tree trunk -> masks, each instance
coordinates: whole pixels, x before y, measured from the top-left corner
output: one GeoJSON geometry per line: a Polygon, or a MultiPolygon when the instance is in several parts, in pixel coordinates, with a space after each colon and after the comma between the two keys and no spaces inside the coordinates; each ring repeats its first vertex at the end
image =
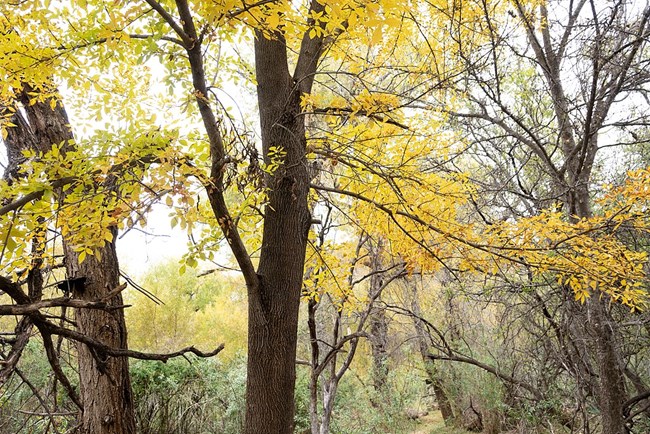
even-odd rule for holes
{"type": "Polygon", "coordinates": [[[310,373],[310,382],[309,386],[310,396],[310,404],[309,408],[310,418],[310,426],[312,434],[320,434],[321,425],[318,408],[319,373],[318,369],[320,361],[320,343],[318,340],[318,333],[316,321],[316,314],[320,304],[314,298],[310,298],[308,302],[308,326],[311,352],[310,373]]]}
{"type": "Polygon", "coordinates": [[[450,426],[453,419],[453,410],[451,404],[443,387],[439,376],[436,372],[434,363],[428,355],[430,351],[427,339],[427,334],[422,319],[418,298],[418,294],[416,286],[412,284],[413,292],[412,307],[414,326],[416,333],[419,351],[422,358],[429,382],[432,388],[441,413],[446,426],[450,426]]]}
{"type": "Polygon", "coordinates": [[[258,33],[255,42],[256,74],[258,81],[258,98],[264,155],[267,164],[271,162],[269,152],[275,150],[285,154],[278,169],[266,179],[269,190],[269,202],[265,210],[263,237],[258,272],[259,286],[249,293],[248,374],[246,398],[246,415],[245,432],[249,434],[270,433],[293,433],[294,397],[298,312],[301,293],[307,237],[311,219],[307,203],[309,184],[305,158],[306,138],[300,104],[300,93],[287,69],[286,47],[281,36],[271,41],[258,33]]]}
{"type": "MultiPolygon", "coordinates": [[[[603,294],[593,294],[586,304],[587,320],[583,325],[587,328],[582,332],[587,336],[591,336],[591,355],[595,361],[598,372],[598,389],[597,404],[600,410],[603,433],[614,434],[624,434],[626,430],[624,422],[623,404],[627,399],[625,391],[625,378],[618,360],[616,340],[614,334],[614,329],[616,325],[607,312],[608,297],[603,294]]],[[[579,162],[570,160],[568,176],[570,180],[576,180],[568,194],[569,209],[576,214],[569,215],[569,219],[588,218],[592,217],[588,187],[595,151],[597,147],[596,138],[586,141],[588,149],[586,163],[580,166],[579,162]]]]}
{"type": "MultiPolygon", "coordinates": [[[[628,45],[629,54],[624,55],[628,60],[610,71],[601,64],[602,58],[590,59],[592,63],[591,91],[582,120],[583,124],[576,128],[571,115],[573,109],[563,87],[561,64],[563,60],[562,51],[552,46],[549,27],[544,27],[540,30],[543,36],[542,40],[536,38],[534,26],[528,25],[527,30],[529,41],[538,63],[542,68],[552,100],[558,128],[558,138],[564,159],[563,170],[557,170],[549,158],[547,162],[553,181],[566,206],[565,210],[570,221],[575,222],[582,218],[592,218],[591,200],[589,190],[594,162],[598,149],[598,132],[602,127],[616,95],[622,90],[619,84],[624,82],[631,62],[640,46],[640,39],[628,45]]],[[[624,376],[618,363],[613,328],[615,324],[610,319],[606,309],[608,297],[594,294],[587,304],[588,320],[577,327],[584,329],[579,333],[592,338],[587,343],[589,355],[596,363],[598,370],[597,382],[599,391],[597,402],[602,418],[603,432],[610,434],[621,434],[625,432],[622,404],[625,400],[624,376]]],[[[605,36],[598,34],[593,47],[595,56],[606,55],[600,52],[602,42],[607,40],[605,36]]],[[[647,10],[638,30],[642,35],[646,30],[647,10]]],[[[540,10],[542,19],[548,19],[547,6],[541,5],[540,10]]],[[[565,29],[567,38],[574,29],[571,24],[565,29]]],[[[529,24],[528,18],[524,16],[520,7],[520,16],[529,24]]],[[[612,40],[623,41],[616,34],[612,40]]]]}
{"type": "Polygon", "coordinates": [[[594,294],[588,301],[589,320],[587,324],[591,329],[594,345],[595,358],[599,376],[599,392],[597,398],[599,409],[601,414],[602,432],[610,434],[623,434],[627,432],[624,422],[623,405],[628,398],[625,392],[625,382],[621,367],[618,362],[616,340],[606,309],[607,297],[601,298],[594,294]]]}
{"type": "MultiPolygon", "coordinates": [[[[323,36],[310,37],[308,31],[303,37],[293,78],[289,72],[286,41],[280,30],[270,33],[256,32],[254,46],[258,101],[264,161],[279,165],[272,175],[267,173],[268,203],[265,209],[262,243],[258,268],[254,271],[251,258],[238,232],[235,221],[230,215],[224,196],[223,167],[229,160],[219,128],[219,123],[211,106],[203,61],[203,35],[197,31],[190,4],[184,0],[175,0],[182,29],[157,2],[149,2],[180,37],[190,62],[195,98],[210,143],[211,163],[210,182],[205,186],[213,211],[245,279],[248,292],[248,350],[245,433],[250,434],[268,433],[289,434],[293,432],[295,369],[298,314],[302,286],[307,237],[311,219],[307,204],[309,181],[306,160],[306,139],[304,121],[300,103],[301,96],[311,92],[318,60],[322,52],[323,36]]],[[[325,7],[315,0],[310,5],[311,14],[324,14],[325,7]]]]}
{"type": "MultiPolygon", "coordinates": [[[[3,174],[3,179],[10,185],[21,177],[20,166],[25,159],[22,151],[31,151],[39,149],[39,145],[26,120],[17,109],[11,118],[11,123],[16,126],[7,129],[7,135],[4,140],[7,156],[7,166],[3,174]]],[[[2,358],[2,363],[0,367],[0,389],[7,380],[12,376],[32,333],[33,324],[29,316],[23,316],[14,328],[15,339],[8,354],[2,358]]],[[[27,280],[29,297],[34,301],[41,299],[43,290],[42,259],[43,241],[38,241],[35,237],[32,241],[32,250],[33,256],[27,280]]],[[[45,232],[45,228],[41,217],[37,231],[45,232]]]]}
{"type": "Polygon", "coordinates": [[[386,385],[388,374],[388,321],[385,311],[382,307],[377,305],[381,298],[381,292],[384,286],[384,277],[382,271],[382,253],[383,241],[380,239],[375,242],[371,242],[370,252],[371,272],[370,283],[369,298],[376,300],[369,317],[370,327],[370,340],[372,356],[372,362],[373,384],[375,391],[380,392],[384,390],[386,385]]]}
{"type": "Polygon", "coordinates": [[[329,434],[333,411],[336,394],[338,387],[338,380],[336,377],[332,377],[323,387],[323,413],[321,425],[319,434],[329,434]]]}
{"type": "MultiPolygon", "coordinates": [[[[128,434],[135,433],[135,419],[128,363],[128,357],[110,357],[94,350],[83,344],[77,344],[80,382],[80,397],[84,406],[80,432],[86,434],[128,434]]],[[[78,260],[78,255],[65,244],[65,261],[69,278],[86,277],[85,285],[73,285],[72,297],[84,300],[96,300],[105,297],[106,293],[119,286],[119,266],[114,243],[108,243],[101,249],[101,260],[94,256],[89,256],[80,264],[78,260]]],[[[84,334],[113,348],[127,349],[127,334],[123,308],[107,310],[76,309],[77,328],[84,334]]],[[[109,306],[123,306],[123,301],[120,293],[109,300],[109,306]]],[[[113,228],[113,240],[117,238],[117,230],[113,228]]]]}
{"type": "MultiPolygon", "coordinates": [[[[83,344],[78,344],[78,360],[80,380],[80,395],[83,405],[80,432],[91,434],[125,434],[135,433],[135,423],[132,394],[128,370],[128,358],[111,358],[93,351],[83,344]]],[[[76,298],[88,300],[95,300],[104,298],[108,292],[119,285],[119,268],[114,243],[109,243],[100,251],[101,260],[88,256],[83,263],[79,265],[78,256],[64,241],[65,262],[68,278],[86,277],[85,287],[73,287],[72,295],[76,298]]],[[[23,103],[27,115],[29,128],[34,136],[38,152],[47,152],[53,143],[69,143],[62,150],[70,149],[73,137],[65,110],[59,101],[53,111],[48,102],[31,104],[26,99],[23,103]]],[[[79,309],[76,313],[77,329],[85,335],[115,348],[127,349],[126,328],[123,309],[105,311],[92,309],[79,309]]],[[[123,306],[122,296],[118,295],[109,300],[111,306],[123,306]]],[[[117,230],[113,227],[113,239],[116,240],[117,230]]]]}

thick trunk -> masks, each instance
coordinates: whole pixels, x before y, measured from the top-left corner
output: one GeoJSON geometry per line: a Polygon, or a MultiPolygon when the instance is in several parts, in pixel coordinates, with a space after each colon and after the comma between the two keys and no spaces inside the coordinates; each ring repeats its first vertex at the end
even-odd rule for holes
{"type": "MultiPolygon", "coordinates": [[[[128,359],[123,357],[110,357],[93,350],[84,344],[78,344],[78,350],[80,385],[80,397],[83,404],[83,412],[80,432],[86,434],[126,434],[135,433],[135,420],[128,364],[128,359]]],[[[70,278],[86,277],[85,285],[74,285],[72,289],[72,297],[84,300],[93,300],[102,299],[106,294],[119,285],[119,267],[114,243],[108,243],[101,251],[101,261],[94,256],[88,257],[80,264],[76,253],[66,246],[66,267],[70,278]]],[[[76,321],[79,331],[88,336],[113,348],[127,349],[127,335],[123,308],[106,310],[76,309],[76,321]]],[[[123,306],[122,295],[118,294],[109,300],[110,306],[123,306]]],[[[114,240],[117,232],[113,229],[114,240]]]]}
{"type": "Polygon", "coordinates": [[[307,204],[309,185],[305,156],[306,140],[303,119],[300,115],[300,94],[286,68],[286,48],[282,39],[270,40],[258,34],[255,43],[256,66],[258,81],[258,98],[264,154],[267,164],[271,161],[268,153],[284,154],[276,171],[268,177],[269,201],[265,211],[263,238],[258,271],[259,286],[249,291],[248,368],[245,432],[249,434],[270,433],[293,433],[294,396],[298,314],[310,217],[307,204]]]}
{"type": "Polygon", "coordinates": [[[285,176],[271,194],[271,200],[266,210],[263,244],[258,272],[260,281],[258,292],[249,303],[248,362],[246,433],[293,433],[295,371],[298,313],[309,216],[306,204],[306,177],[304,166],[300,164],[293,169],[294,174],[285,176]]]}
{"type": "MultiPolygon", "coordinates": [[[[80,392],[83,408],[80,432],[96,434],[126,434],[135,432],[135,423],[132,394],[128,372],[128,360],[124,358],[111,358],[93,351],[81,343],[78,347],[78,360],[80,380],[80,392]]],[[[85,288],[73,288],[72,294],[76,299],[95,300],[104,298],[108,292],[119,285],[119,269],[114,243],[108,243],[101,251],[101,260],[89,256],[81,265],[78,261],[78,256],[69,246],[65,245],[65,260],[68,278],[86,277],[85,288]]],[[[53,111],[47,102],[33,104],[23,101],[28,118],[29,127],[36,138],[35,142],[39,151],[47,152],[53,143],[68,142],[73,139],[66,113],[60,101],[53,111]]],[[[122,308],[108,311],[88,309],[79,309],[76,314],[77,326],[79,331],[89,337],[116,348],[127,349],[126,326],[122,308]]],[[[123,305],[122,298],[120,294],[109,301],[112,306],[123,305]]]]}
{"type": "MultiPolygon", "coordinates": [[[[21,177],[20,166],[25,160],[23,151],[32,151],[38,149],[38,143],[25,118],[20,112],[16,111],[11,118],[11,123],[16,126],[7,129],[7,135],[4,140],[7,156],[7,165],[3,174],[3,179],[10,185],[21,177]]],[[[7,355],[2,357],[2,364],[0,364],[0,388],[11,377],[30,338],[33,328],[33,324],[29,316],[23,316],[14,329],[15,340],[12,344],[10,350],[7,355]]],[[[41,268],[43,264],[42,256],[43,242],[38,240],[39,237],[32,240],[32,247],[33,257],[27,281],[28,285],[28,296],[35,301],[41,299],[43,288],[43,278],[41,268]]],[[[44,228],[42,219],[39,219],[39,230],[43,236],[44,228]]]]}
{"type": "MultiPolygon", "coordinates": [[[[217,118],[212,110],[203,62],[203,35],[197,31],[190,4],[183,0],[175,0],[181,26],[157,2],[146,0],[178,34],[188,54],[196,100],[209,139],[212,164],[209,183],[206,187],[215,216],[240,267],[248,288],[248,359],[246,401],[245,434],[267,433],[280,434],[293,433],[295,370],[298,312],[301,293],[307,237],[311,219],[307,204],[309,185],[306,164],[306,136],[300,102],[301,95],[310,93],[316,67],[322,49],[322,37],[304,36],[293,77],[289,74],[286,41],[280,31],[267,35],[257,31],[254,44],[259,111],[263,152],[266,163],[280,166],[266,180],[269,202],[265,210],[263,236],[258,269],[254,271],[251,259],[228,210],[224,196],[223,168],[229,160],[221,135],[217,118]]],[[[314,0],[310,8],[314,13],[324,13],[324,6],[314,0]]]]}

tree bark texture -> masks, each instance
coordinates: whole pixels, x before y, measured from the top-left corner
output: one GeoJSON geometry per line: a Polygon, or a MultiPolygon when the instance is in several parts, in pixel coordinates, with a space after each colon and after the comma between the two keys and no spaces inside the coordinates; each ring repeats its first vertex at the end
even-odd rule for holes
{"type": "Polygon", "coordinates": [[[381,292],[384,288],[384,276],[382,272],[382,251],[383,243],[381,239],[371,241],[369,250],[371,271],[369,294],[369,298],[375,300],[372,310],[369,317],[370,329],[370,339],[372,358],[373,385],[376,392],[380,392],[384,390],[386,385],[388,374],[388,321],[385,310],[382,306],[378,306],[381,302],[381,292]]]}
{"type": "Polygon", "coordinates": [[[295,370],[298,315],[308,230],[310,226],[310,215],[307,203],[309,184],[305,156],[306,140],[303,119],[301,115],[299,87],[294,82],[287,68],[286,46],[280,34],[275,40],[270,40],[258,33],[255,43],[256,70],[258,82],[258,95],[263,147],[266,163],[270,162],[269,151],[275,149],[285,154],[281,166],[266,180],[269,191],[269,202],[265,210],[263,238],[258,271],[259,286],[249,291],[248,373],[246,399],[246,417],[245,430],[246,434],[271,433],[293,433],[295,370]]]}
{"type": "MultiPolygon", "coordinates": [[[[80,386],[80,395],[83,405],[83,412],[80,431],[85,434],[128,434],[136,432],[135,425],[134,404],[129,374],[128,357],[110,357],[79,342],[78,351],[80,386]]],[[[65,259],[68,276],[72,278],[85,277],[87,282],[82,286],[74,285],[72,293],[73,297],[82,300],[96,300],[104,298],[106,294],[119,285],[119,266],[114,243],[108,243],[101,249],[101,260],[94,256],[87,256],[83,262],[79,263],[77,253],[72,251],[69,245],[65,246],[65,259]]],[[[123,308],[105,310],[89,309],[76,309],[77,328],[85,335],[114,348],[127,349],[127,333],[123,308]]],[[[124,305],[121,293],[108,300],[109,306],[120,306],[124,305]]],[[[117,229],[112,229],[114,241],[117,237],[117,229]]]]}
{"type": "MultiPolygon", "coordinates": [[[[95,351],[83,344],[78,344],[78,361],[80,380],[80,395],[83,406],[83,413],[81,417],[80,432],[90,434],[126,434],[135,433],[135,420],[127,357],[112,358],[95,351]]],[[[104,298],[106,294],[119,285],[119,267],[114,243],[108,243],[100,250],[101,260],[90,256],[80,265],[78,255],[64,240],[65,262],[68,278],[86,277],[85,285],[72,287],[72,297],[84,300],[96,300],[104,298]]],[[[66,143],[62,151],[71,150],[73,137],[66,112],[60,100],[53,111],[48,102],[29,105],[28,101],[22,101],[28,118],[24,124],[35,139],[33,144],[37,151],[46,152],[50,149],[52,144],[66,143]]],[[[76,309],[76,321],[79,332],[114,348],[127,349],[127,337],[123,309],[102,310],[92,309],[76,309]]],[[[112,306],[123,306],[122,297],[120,293],[107,302],[112,306]]],[[[113,227],[113,239],[116,240],[117,230],[113,227]]]]}

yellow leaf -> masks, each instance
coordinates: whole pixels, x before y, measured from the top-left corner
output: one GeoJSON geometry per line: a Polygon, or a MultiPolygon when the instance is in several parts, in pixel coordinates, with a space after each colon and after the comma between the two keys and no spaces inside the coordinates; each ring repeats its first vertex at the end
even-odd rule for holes
{"type": "Polygon", "coordinates": [[[267,17],[267,22],[268,24],[272,29],[276,29],[278,26],[280,21],[280,17],[278,13],[273,13],[267,17]]]}
{"type": "Polygon", "coordinates": [[[372,44],[377,44],[381,42],[383,37],[382,26],[377,26],[379,27],[376,27],[373,33],[372,38],[371,40],[372,44]]]}

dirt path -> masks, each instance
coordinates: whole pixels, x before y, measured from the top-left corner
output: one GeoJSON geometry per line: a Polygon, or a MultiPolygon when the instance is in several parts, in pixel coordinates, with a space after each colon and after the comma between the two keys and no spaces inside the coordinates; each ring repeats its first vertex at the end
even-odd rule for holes
{"type": "Polygon", "coordinates": [[[415,430],[410,432],[409,434],[433,434],[445,429],[444,422],[441,415],[439,411],[434,411],[425,416],[418,418],[418,425],[415,430]]]}
{"type": "Polygon", "coordinates": [[[464,430],[456,428],[446,427],[440,411],[434,411],[425,416],[418,418],[418,424],[413,431],[412,431],[407,434],[472,434],[464,430]]]}

